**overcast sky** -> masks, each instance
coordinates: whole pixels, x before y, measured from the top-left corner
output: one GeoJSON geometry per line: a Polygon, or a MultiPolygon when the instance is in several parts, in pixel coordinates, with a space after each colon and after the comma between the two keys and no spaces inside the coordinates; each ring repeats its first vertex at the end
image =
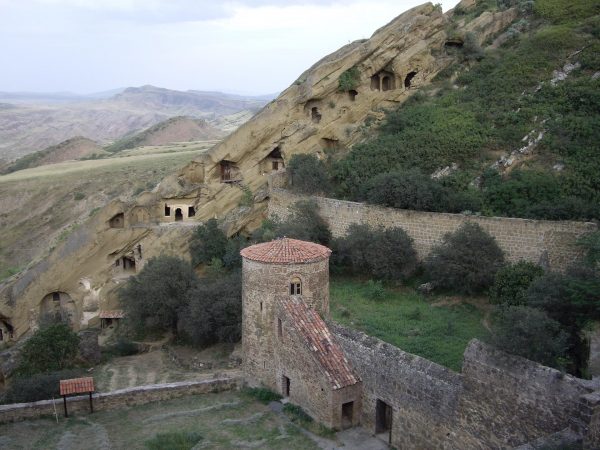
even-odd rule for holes
{"type": "MultiPolygon", "coordinates": [[[[230,1],[208,0],[0,0],[0,91],[21,91],[90,93],[122,87],[148,84],[179,90],[196,89],[251,94],[265,94],[281,91],[289,85],[307,68],[319,59],[350,41],[370,37],[373,32],[407,9],[422,4],[425,0],[287,0],[244,0],[230,1]]],[[[443,11],[453,7],[459,0],[442,0],[443,11]]]]}

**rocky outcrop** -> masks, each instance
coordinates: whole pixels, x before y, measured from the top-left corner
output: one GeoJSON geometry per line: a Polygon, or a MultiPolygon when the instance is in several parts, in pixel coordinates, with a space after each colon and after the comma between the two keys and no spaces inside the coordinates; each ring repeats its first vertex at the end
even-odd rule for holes
{"type": "MultiPolygon", "coordinates": [[[[186,257],[189,238],[195,224],[214,217],[220,219],[229,234],[256,227],[265,216],[268,202],[267,181],[270,174],[281,169],[293,154],[311,153],[323,158],[327,152],[343,152],[364,137],[367,124],[383,119],[385,109],[397,107],[421,87],[426,86],[437,73],[454,62],[454,57],[444,50],[451,18],[429,3],[409,10],[375,32],[370,39],[349,44],[321,60],[300,76],[298,80],[224,141],[162,182],[153,192],[144,193],[132,204],[113,202],[97,214],[51,254],[49,258],[13,280],[0,291],[0,313],[11,318],[17,337],[35,326],[49,294],[59,293],[60,303],[74,301],[75,309],[71,314],[75,329],[97,324],[99,310],[117,308],[117,288],[126,278],[140,269],[149,257],[167,253],[186,257]],[[340,89],[340,78],[346,81],[340,89]]],[[[513,19],[516,13],[509,10],[495,15],[492,21],[482,16],[467,24],[481,42],[513,19]]]]}

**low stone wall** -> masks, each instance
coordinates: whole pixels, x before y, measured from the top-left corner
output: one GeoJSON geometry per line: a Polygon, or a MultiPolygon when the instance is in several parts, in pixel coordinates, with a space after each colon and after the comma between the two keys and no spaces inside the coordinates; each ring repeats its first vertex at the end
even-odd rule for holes
{"type": "MultiPolygon", "coordinates": [[[[594,223],[566,221],[548,221],[511,218],[471,216],[459,214],[437,213],[387,208],[359,203],[312,196],[318,205],[320,214],[330,227],[334,237],[343,237],[351,224],[368,224],[373,226],[394,227],[402,227],[414,241],[415,248],[421,258],[427,256],[433,246],[440,243],[446,233],[453,232],[463,223],[469,221],[477,223],[494,237],[510,262],[522,260],[546,264],[554,270],[564,270],[582,251],[574,244],[581,235],[598,230],[594,223]]],[[[307,198],[273,186],[270,193],[269,215],[285,218],[289,215],[289,206],[299,200],[307,198]]]]}
{"type": "Polygon", "coordinates": [[[506,354],[476,340],[471,341],[465,352],[462,373],[457,373],[425,359],[405,352],[380,340],[330,322],[330,327],[351,363],[363,380],[363,400],[362,423],[370,432],[375,432],[377,399],[392,406],[392,445],[398,448],[417,449],[489,449],[510,448],[532,442],[539,438],[568,430],[584,439],[587,448],[597,450],[600,437],[600,394],[593,391],[600,387],[594,382],[578,379],[522,358],[506,354]]]}
{"type": "MultiPolygon", "coordinates": [[[[109,410],[138,405],[192,395],[226,391],[236,389],[241,385],[241,377],[224,377],[201,381],[181,382],[165,384],[148,385],[124,389],[106,393],[93,394],[94,411],[109,410]]],[[[63,399],[58,397],[55,401],[49,400],[27,403],[0,405],[0,423],[11,422],[54,415],[54,402],[58,415],[64,415],[63,399]]],[[[89,395],[68,397],[67,402],[69,414],[89,413],[89,395]]]]}

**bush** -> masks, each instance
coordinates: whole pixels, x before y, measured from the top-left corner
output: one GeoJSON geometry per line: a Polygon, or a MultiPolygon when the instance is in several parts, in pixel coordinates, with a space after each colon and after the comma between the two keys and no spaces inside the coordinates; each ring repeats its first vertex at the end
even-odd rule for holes
{"type": "Polygon", "coordinates": [[[122,337],[120,337],[114,345],[108,346],[103,349],[104,353],[109,355],[119,357],[135,355],[139,352],[138,346],[133,342],[122,337]]]}
{"type": "Polygon", "coordinates": [[[325,193],[330,191],[330,184],[327,172],[323,162],[318,159],[315,155],[301,154],[293,155],[287,168],[291,181],[291,190],[304,194],[312,195],[325,193]]]}
{"type": "Polygon", "coordinates": [[[237,271],[217,278],[204,278],[196,281],[191,289],[187,292],[185,302],[186,306],[180,309],[178,323],[179,334],[190,340],[191,343],[197,346],[205,346],[220,342],[234,343],[241,339],[241,318],[242,314],[241,291],[241,273],[237,271]]]}
{"type": "Polygon", "coordinates": [[[445,236],[442,244],[434,247],[425,262],[425,269],[429,277],[437,287],[448,289],[466,294],[474,294],[479,293],[487,289],[493,284],[495,275],[504,263],[504,256],[502,251],[498,246],[494,238],[487,233],[476,223],[467,222],[460,226],[458,230],[445,236]]]}
{"type": "Polygon", "coordinates": [[[527,358],[545,365],[558,368],[562,366],[561,361],[567,349],[567,340],[568,336],[561,328],[560,324],[542,311],[524,306],[511,306],[498,309],[493,319],[493,332],[491,340],[495,346],[509,353],[527,358]]]}
{"type": "Polygon", "coordinates": [[[68,325],[62,323],[50,325],[35,332],[31,338],[24,344],[21,356],[21,361],[16,371],[17,377],[27,377],[39,373],[63,370],[74,366],[78,352],[79,338],[76,333],[73,332],[68,325]]]}
{"type": "Polygon", "coordinates": [[[369,299],[377,301],[383,299],[385,295],[385,288],[380,280],[375,281],[370,279],[365,287],[366,295],[369,299]]]}
{"type": "Polygon", "coordinates": [[[170,256],[162,256],[157,258],[150,259],[141,272],[135,276],[131,277],[119,291],[119,297],[126,313],[128,322],[137,333],[141,335],[150,330],[167,331],[177,332],[180,311],[187,306],[187,295],[192,286],[196,283],[197,277],[189,263],[179,258],[170,256]]]}
{"type": "Polygon", "coordinates": [[[413,241],[402,228],[393,228],[385,229],[381,228],[373,229],[367,225],[352,224],[348,229],[347,235],[342,239],[337,240],[335,244],[336,252],[334,259],[334,264],[350,267],[354,274],[367,274],[376,279],[398,280],[405,279],[414,273],[417,265],[417,255],[413,245],[413,241]]]}
{"type": "Polygon", "coordinates": [[[360,80],[360,73],[357,67],[352,67],[341,74],[338,81],[338,90],[341,92],[345,92],[356,89],[358,87],[360,80]]]}
{"type": "Polygon", "coordinates": [[[159,433],[145,442],[145,447],[150,450],[190,450],[196,446],[203,438],[202,435],[194,431],[170,431],[172,432],[159,433]]]}
{"type": "Polygon", "coordinates": [[[31,402],[60,397],[59,386],[59,381],[63,379],[77,378],[81,376],[81,371],[73,370],[64,370],[46,373],[40,373],[24,378],[17,378],[12,380],[8,388],[2,397],[2,403],[6,404],[31,402]]]}
{"type": "Polygon", "coordinates": [[[262,403],[267,404],[271,402],[281,400],[282,396],[268,389],[264,388],[245,388],[242,392],[246,394],[262,403]]]}
{"type": "Polygon", "coordinates": [[[190,242],[190,252],[192,256],[192,264],[195,266],[202,263],[207,264],[211,262],[214,258],[223,259],[227,250],[228,240],[224,232],[218,227],[218,223],[216,219],[210,219],[204,224],[199,226],[195,231],[190,242]]]}
{"type": "Polygon", "coordinates": [[[506,266],[499,270],[496,274],[493,286],[490,291],[490,298],[492,302],[496,304],[517,305],[525,305],[527,301],[526,298],[526,293],[533,280],[545,274],[541,266],[529,262],[521,261],[518,263],[506,266]]]}

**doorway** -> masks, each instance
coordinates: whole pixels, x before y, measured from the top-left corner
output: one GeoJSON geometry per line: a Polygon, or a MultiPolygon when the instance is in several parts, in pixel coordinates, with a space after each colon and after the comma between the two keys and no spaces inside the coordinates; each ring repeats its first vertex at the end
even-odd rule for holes
{"type": "Polygon", "coordinates": [[[390,444],[392,440],[392,428],[393,412],[391,406],[383,401],[378,399],[376,403],[376,417],[375,432],[377,436],[383,439],[390,444]]]}
{"type": "Polygon", "coordinates": [[[282,392],[284,397],[289,397],[290,393],[290,380],[287,376],[283,376],[282,379],[282,392]]]}
{"type": "Polygon", "coordinates": [[[183,220],[183,216],[181,208],[177,208],[175,212],[175,221],[181,221],[183,220]]]}
{"type": "Polygon", "coordinates": [[[344,429],[351,428],[353,424],[353,416],[354,402],[352,401],[342,404],[342,429],[344,429]]]}

